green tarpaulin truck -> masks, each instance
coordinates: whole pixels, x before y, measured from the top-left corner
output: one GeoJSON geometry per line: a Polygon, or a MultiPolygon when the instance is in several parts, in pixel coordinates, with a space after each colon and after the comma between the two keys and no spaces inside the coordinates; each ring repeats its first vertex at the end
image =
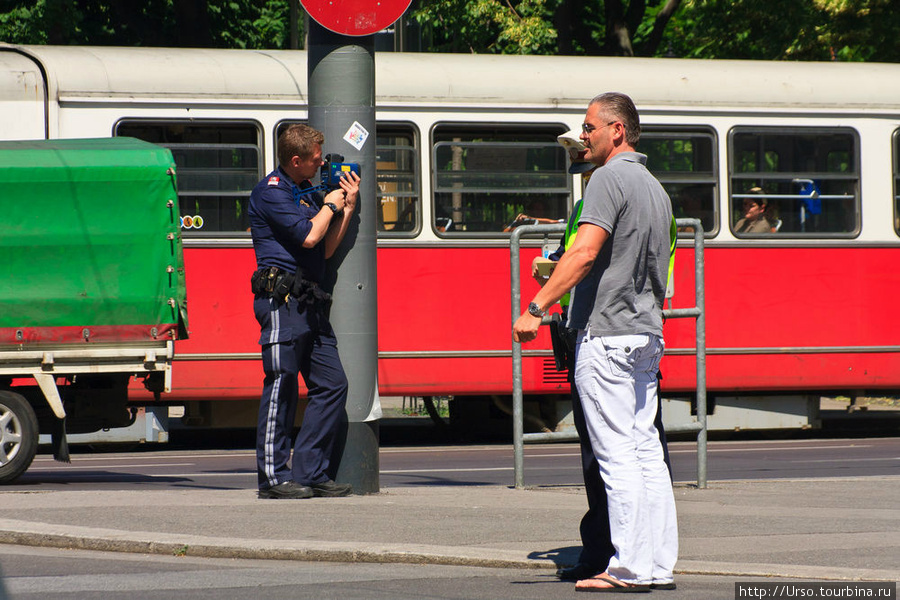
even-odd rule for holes
{"type": "Polygon", "coordinates": [[[186,297],[174,160],[168,149],[130,138],[0,142],[0,424],[0,483],[11,481],[27,470],[35,455],[41,434],[49,434],[56,459],[68,460],[66,435],[130,426],[138,410],[128,403],[128,387],[136,378],[157,395],[170,389],[174,341],[187,336],[186,297]]]}

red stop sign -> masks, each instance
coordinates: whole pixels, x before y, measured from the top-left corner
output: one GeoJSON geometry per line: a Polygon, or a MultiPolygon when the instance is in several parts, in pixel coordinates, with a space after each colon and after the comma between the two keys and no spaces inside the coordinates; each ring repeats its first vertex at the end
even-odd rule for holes
{"type": "Polygon", "coordinates": [[[361,36],[373,34],[386,28],[399,19],[410,5],[411,0],[301,0],[301,3],[311,17],[325,28],[333,32],[349,36],[361,36]]]}

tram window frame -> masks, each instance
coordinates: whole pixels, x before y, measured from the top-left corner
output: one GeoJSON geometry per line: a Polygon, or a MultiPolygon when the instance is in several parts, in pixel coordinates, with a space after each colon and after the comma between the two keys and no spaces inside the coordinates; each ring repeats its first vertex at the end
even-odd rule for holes
{"type": "Polygon", "coordinates": [[[263,175],[264,167],[263,128],[259,122],[254,120],[190,119],[150,119],[127,117],[116,122],[113,128],[113,136],[136,137],[170,149],[176,162],[176,175],[182,231],[185,238],[240,238],[249,237],[249,222],[247,214],[250,192],[263,175]],[[234,153],[235,149],[249,151],[245,156],[255,157],[255,172],[251,175],[252,164],[236,170],[244,172],[246,189],[203,189],[207,184],[198,185],[196,190],[190,184],[194,174],[209,181],[209,177],[218,178],[222,175],[229,176],[228,168],[218,169],[219,175],[203,167],[188,167],[183,158],[193,149],[202,150],[226,150],[234,153]],[[168,139],[170,133],[160,128],[172,128],[177,127],[191,128],[216,133],[216,138],[221,139],[223,131],[230,129],[248,138],[242,144],[231,141],[214,143],[191,141],[175,142],[134,135],[139,129],[151,130],[155,128],[168,139]],[[225,204],[236,199],[234,219],[242,222],[243,229],[208,229],[211,224],[221,220],[225,204]],[[197,207],[198,202],[217,202],[215,220],[210,217],[211,208],[197,207]],[[195,209],[187,209],[187,198],[193,198],[195,209]],[[248,142],[251,135],[256,139],[255,143],[248,142]],[[197,215],[202,218],[198,225],[197,215]]]}
{"type": "MultiPolygon", "coordinates": [[[[719,232],[719,159],[717,131],[711,127],[651,125],[642,125],[641,138],[635,150],[648,155],[647,168],[661,183],[670,197],[675,218],[700,218],[704,228],[704,238],[714,238],[719,232]],[[662,170],[655,168],[653,153],[646,152],[648,139],[669,139],[682,142],[689,138],[703,138],[709,142],[708,155],[709,165],[692,166],[691,170],[662,170]],[[679,214],[682,208],[681,203],[689,198],[700,200],[699,214],[679,214]]],[[[679,228],[678,238],[693,238],[693,229],[689,227],[679,228]]],[[[697,150],[692,156],[681,155],[691,160],[696,159],[697,150]]]]}
{"type": "MultiPolygon", "coordinates": [[[[414,238],[420,233],[422,220],[421,199],[422,195],[421,184],[421,156],[419,152],[419,129],[410,122],[377,121],[375,134],[376,146],[376,201],[381,208],[376,215],[376,237],[381,238],[414,238]],[[398,148],[410,152],[413,170],[409,180],[412,187],[412,191],[388,193],[382,187],[389,182],[381,175],[391,172],[378,166],[378,152],[396,147],[381,143],[386,133],[398,133],[410,135],[412,146],[398,148]],[[412,229],[401,231],[388,230],[385,225],[383,206],[386,198],[394,198],[399,203],[401,198],[412,198],[412,229]]],[[[273,142],[274,164],[278,166],[277,147],[277,138],[285,128],[294,124],[308,125],[308,120],[289,119],[278,122],[273,130],[273,142]]],[[[323,154],[328,154],[330,150],[327,140],[323,148],[323,154]]]]}
{"type": "Polygon", "coordinates": [[[414,124],[406,122],[378,122],[376,128],[376,198],[379,208],[376,218],[376,231],[379,238],[415,238],[422,230],[422,195],[421,172],[420,131],[414,124]],[[412,170],[402,169],[389,169],[386,161],[380,160],[385,152],[399,152],[409,153],[412,170]],[[397,204],[395,211],[400,217],[407,213],[413,218],[395,222],[393,228],[387,229],[390,224],[385,222],[386,205],[392,202],[397,204]],[[403,180],[405,173],[412,190],[405,191],[395,190],[387,191],[388,184],[396,182],[389,179],[403,180]],[[394,138],[408,136],[410,146],[385,144],[385,137],[394,138]],[[394,229],[403,222],[410,224],[412,228],[394,229]]]}
{"type": "MultiPolygon", "coordinates": [[[[431,181],[431,226],[437,236],[443,238],[505,238],[510,235],[512,223],[519,213],[526,212],[526,205],[542,201],[550,206],[547,217],[564,223],[572,207],[572,178],[568,173],[568,159],[566,151],[557,141],[557,137],[567,132],[570,128],[560,123],[439,122],[433,126],[430,133],[431,181]],[[440,156],[445,148],[457,146],[478,150],[476,158],[489,156],[498,161],[496,154],[509,153],[519,149],[532,150],[550,150],[554,154],[555,168],[536,171],[539,179],[543,177],[558,177],[560,185],[550,186],[541,194],[529,193],[516,187],[471,186],[466,189],[438,185],[441,172],[437,165],[447,162],[440,156]],[[483,221],[453,217],[474,210],[500,212],[499,218],[483,221]],[[479,230],[446,230],[445,222],[450,222],[454,228],[461,223],[479,225],[479,230]],[[498,196],[479,207],[477,201],[492,194],[498,196]],[[466,207],[462,195],[476,196],[466,207]],[[504,196],[519,195],[517,200],[503,202],[504,196]],[[443,197],[450,195],[450,206],[443,208],[443,197]],[[452,195],[461,194],[458,207],[452,195]]],[[[504,169],[493,172],[504,175],[504,180],[515,175],[516,171],[504,169]]],[[[490,176],[492,172],[488,168],[472,172],[490,176]]]]}
{"type": "Polygon", "coordinates": [[[761,238],[766,239],[852,239],[859,236],[862,222],[861,205],[861,175],[860,136],[856,129],[849,127],[801,126],[784,127],[773,126],[735,126],[728,133],[728,148],[729,188],[727,214],[729,228],[734,236],[741,239],[761,238]],[[761,188],[763,196],[770,199],[770,208],[774,203],[779,212],[768,217],[775,229],[771,232],[741,233],[734,230],[744,210],[740,206],[746,198],[760,193],[755,188],[761,188]],[[814,157],[789,157],[796,161],[803,159],[816,161],[815,171],[809,167],[784,169],[772,164],[775,160],[779,161],[783,159],[766,144],[766,135],[773,138],[794,136],[810,138],[806,143],[817,151],[814,157]],[[755,136],[755,170],[737,171],[737,165],[743,160],[739,140],[743,136],[755,136]],[[841,230],[833,229],[806,231],[804,219],[812,220],[812,227],[829,227],[830,223],[844,222],[847,226],[841,230]],[[837,143],[825,144],[829,137],[835,141],[839,135],[849,137],[849,148],[841,148],[837,143]],[[848,170],[829,170],[836,160],[842,160],[849,165],[848,170]],[[811,197],[812,205],[803,201],[804,190],[811,188],[816,192],[811,197]],[[827,210],[841,201],[847,210],[827,210]],[[795,211],[788,210],[790,201],[796,201],[795,211]],[[850,152],[851,156],[840,158],[837,152],[850,152]],[[824,139],[813,142],[817,136],[824,139]]]}
{"type": "Polygon", "coordinates": [[[896,129],[892,135],[892,153],[893,175],[893,221],[895,233],[900,237],[900,129],[896,129]]]}

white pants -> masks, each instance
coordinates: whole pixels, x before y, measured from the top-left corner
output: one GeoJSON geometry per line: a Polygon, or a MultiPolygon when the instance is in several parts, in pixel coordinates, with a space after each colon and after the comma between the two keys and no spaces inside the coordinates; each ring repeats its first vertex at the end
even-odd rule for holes
{"type": "Polygon", "coordinates": [[[616,551],[607,570],[610,575],[626,582],[641,584],[671,582],[678,551],[677,523],[674,496],[670,478],[664,459],[658,432],[654,424],[658,403],[657,373],[663,352],[663,341],[657,336],[649,334],[618,336],[592,336],[582,330],[576,350],[575,380],[582,403],[590,439],[607,490],[611,538],[616,551]]]}

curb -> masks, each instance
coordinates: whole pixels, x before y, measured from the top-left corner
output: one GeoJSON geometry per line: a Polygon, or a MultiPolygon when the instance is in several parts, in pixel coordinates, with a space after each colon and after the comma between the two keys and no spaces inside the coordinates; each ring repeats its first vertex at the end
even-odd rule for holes
{"type": "Polygon", "coordinates": [[[144,553],[211,558],[231,558],[339,562],[400,563],[503,568],[554,569],[558,566],[551,561],[530,559],[515,551],[467,548],[462,554],[459,547],[406,544],[367,544],[362,550],[359,543],[307,541],[238,540],[205,536],[177,536],[137,531],[125,531],[67,526],[65,532],[60,532],[58,526],[4,519],[0,519],[0,543],[26,546],[131,553],[144,553]]]}
{"type": "MultiPolygon", "coordinates": [[[[272,540],[239,540],[201,536],[177,536],[147,532],[75,527],[68,526],[66,532],[60,532],[58,526],[4,519],[0,519],[0,543],[25,546],[130,553],[143,553],[192,557],[366,563],[398,563],[497,568],[554,570],[559,566],[551,561],[529,559],[518,552],[492,549],[466,548],[461,552],[459,547],[420,545],[369,544],[367,548],[359,549],[359,544],[315,541],[280,541],[274,546],[272,540]]],[[[833,567],[802,565],[754,564],[682,560],[676,569],[676,574],[746,577],[771,577],[804,579],[822,581],[896,581],[896,573],[884,570],[854,570],[851,574],[840,576],[833,567]]]]}

